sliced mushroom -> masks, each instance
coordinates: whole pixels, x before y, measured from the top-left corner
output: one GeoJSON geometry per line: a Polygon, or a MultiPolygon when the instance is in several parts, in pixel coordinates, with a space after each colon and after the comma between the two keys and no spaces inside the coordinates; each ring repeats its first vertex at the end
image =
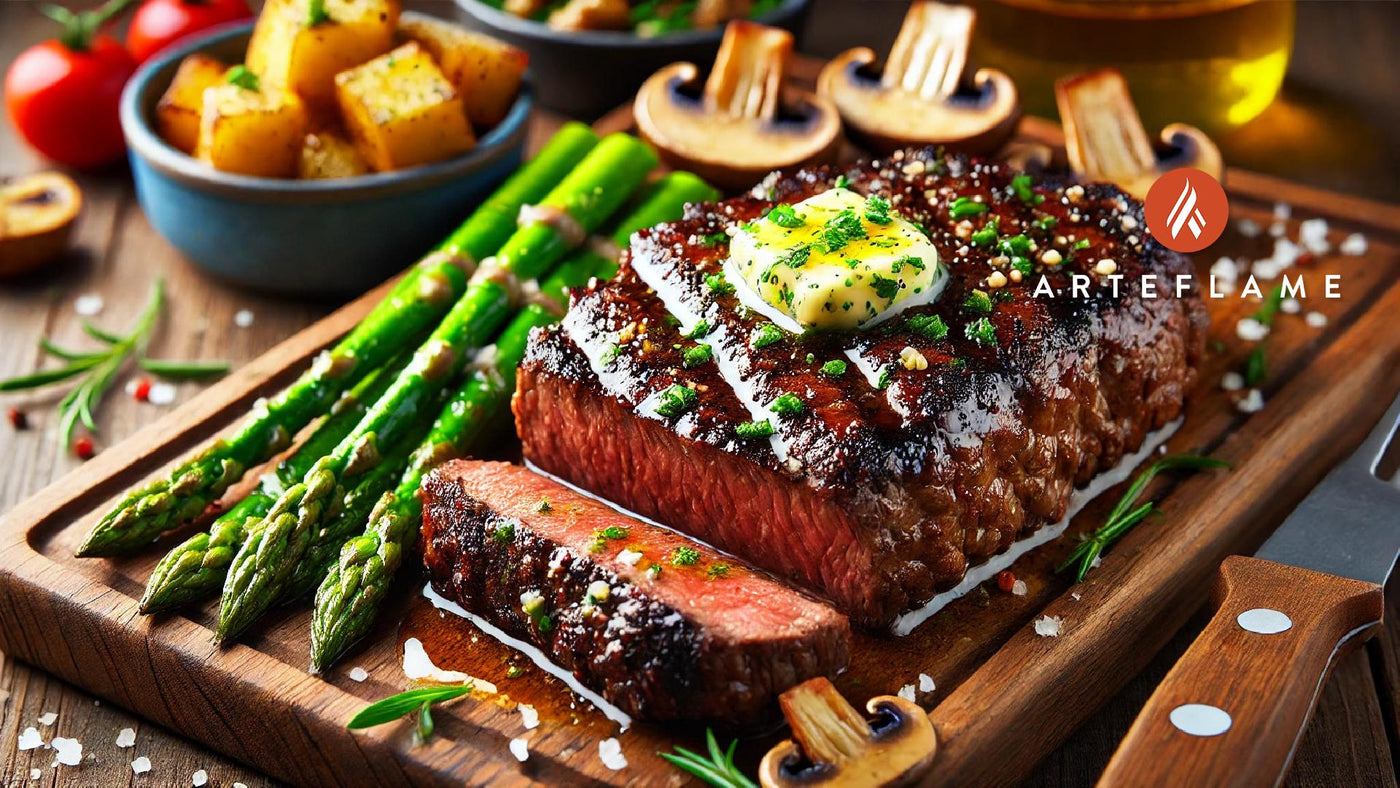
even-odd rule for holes
{"type": "Polygon", "coordinates": [[[815,678],[783,693],[779,701],[795,738],[778,744],[765,755],[760,766],[760,781],[765,788],[787,788],[815,784],[830,788],[900,784],[915,780],[931,764],[937,748],[936,735],[927,714],[915,703],[893,696],[877,696],[865,705],[874,718],[870,723],[839,694],[827,678],[815,678]]]}
{"type": "Polygon", "coordinates": [[[659,70],[641,87],[633,107],[639,133],[674,167],[689,170],[720,187],[733,190],[746,188],[772,170],[834,160],[840,145],[840,118],[833,104],[813,93],[784,89],[784,76],[794,40],[789,32],[739,20],[729,23],[713,68],[700,91],[698,87],[699,70],[693,63],[676,63],[659,70]]]}
{"type": "Polygon", "coordinates": [[[1113,182],[1135,197],[1143,200],[1154,181],[1163,173],[1182,167],[1199,169],[1222,181],[1224,176],[1223,162],[1219,149],[1202,131],[1186,124],[1174,123],[1162,129],[1158,149],[1154,150],[1130,95],[1123,75],[1115,69],[1104,69],[1057,80],[1055,87],[1058,110],[1064,126],[1068,159],[1074,172],[1085,180],[1113,182]]]}
{"type": "Polygon", "coordinates": [[[986,154],[998,149],[1014,132],[1021,113],[1016,87],[1007,75],[995,69],[978,69],[968,85],[963,78],[976,13],[971,8],[922,0],[911,5],[884,68],[877,69],[875,52],[865,47],[851,49],[831,60],[819,75],[818,92],[836,103],[849,134],[863,145],[882,154],[903,147],[938,144],[973,153],[986,154]]]}
{"type": "Polygon", "coordinates": [[[627,30],[631,24],[631,9],[626,0],[571,0],[548,16],[548,24],[551,28],[568,31],[607,30],[627,30]]]}
{"type": "Polygon", "coordinates": [[[82,208],[82,197],[78,185],[67,176],[54,172],[44,172],[9,180],[0,180],[0,276],[15,276],[35,269],[59,255],[67,248],[73,223],[82,208]]]}

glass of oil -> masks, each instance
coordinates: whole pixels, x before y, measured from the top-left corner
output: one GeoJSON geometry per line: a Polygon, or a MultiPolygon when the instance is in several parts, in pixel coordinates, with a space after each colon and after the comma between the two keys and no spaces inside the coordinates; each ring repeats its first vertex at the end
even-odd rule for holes
{"type": "Polygon", "coordinates": [[[1015,80],[1027,113],[1055,118],[1054,81],[1059,77],[1110,66],[1122,71],[1150,135],[1169,122],[1186,122],[1214,135],[1232,130],[1259,115],[1275,97],[1283,81],[1294,39],[1295,0],[965,0],[979,11],[971,53],[971,64],[1000,68],[1015,80]]]}

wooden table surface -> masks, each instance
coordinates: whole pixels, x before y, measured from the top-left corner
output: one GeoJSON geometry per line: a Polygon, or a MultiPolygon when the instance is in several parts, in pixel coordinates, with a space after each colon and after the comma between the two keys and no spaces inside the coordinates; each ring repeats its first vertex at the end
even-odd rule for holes
{"type": "MultiPolygon", "coordinates": [[[[135,201],[128,173],[120,166],[109,172],[79,176],[88,203],[76,232],[75,252],[47,272],[0,286],[0,378],[31,372],[41,365],[37,339],[46,334],[62,344],[84,343],[73,303],[81,294],[100,293],[106,305],[95,321],[116,330],[132,322],[156,276],[165,278],[171,299],[149,350],[154,357],[250,359],[327,312],[332,305],[280,300],[231,289],[186,264],[149,226],[135,201]],[[254,314],[252,325],[238,328],[233,316],[242,309],[254,314]]],[[[1299,3],[1298,43],[1284,94],[1261,118],[1221,141],[1228,162],[1312,184],[1391,201],[1400,201],[1400,69],[1391,48],[1400,37],[1400,3],[1299,3]]],[[[211,785],[268,785],[270,781],[255,771],[108,705],[34,668],[0,656],[0,785],[188,785],[196,771],[206,771],[211,785]],[[31,725],[39,728],[45,741],[64,735],[85,745],[82,767],[55,767],[51,749],[18,751],[17,739],[31,725]],[[135,747],[119,749],[114,742],[123,727],[137,731],[135,747]],[[128,764],[140,755],[151,759],[152,771],[136,778],[128,764]],[[58,715],[51,727],[37,722],[48,711],[58,715]]],[[[1393,629],[1337,666],[1320,699],[1317,714],[1301,742],[1289,782],[1298,786],[1395,785],[1400,747],[1400,628],[1393,629]]],[[[1148,695],[1205,621],[1199,615],[1134,682],[1036,770],[1029,782],[1036,785],[1091,785],[1148,695]]],[[[0,511],[5,511],[79,463],[54,438],[53,395],[7,397],[1,404],[22,406],[32,425],[22,432],[0,423],[0,511]]],[[[892,38],[906,3],[818,0],[805,39],[805,51],[828,56],[855,41],[883,46],[892,38]]],[[[8,64],[25,47],[51,34],[30,0],[0,1],[0,64],[8,64]]],[[[135,403],[118,385],[100,409],[101,444],[116,442],[163,413],[163,406],[135,403]]],[[[0,175],[24,174],[45,165],[0,123],[0,175]]],[[[448,0],[409,0],[409,4],[444,16],[454,13],[448,0]]],[[[179,402],[199,388],[188,383],[179,387],[179,402]]],[[[1027,709],[1027,725],[1034,725],[1035,709],[1027,709]]]]}

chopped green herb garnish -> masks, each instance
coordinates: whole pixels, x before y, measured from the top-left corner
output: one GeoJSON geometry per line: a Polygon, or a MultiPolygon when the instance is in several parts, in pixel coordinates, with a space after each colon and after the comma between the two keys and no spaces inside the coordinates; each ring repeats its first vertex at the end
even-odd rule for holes
{"type": "Polygon", "coordinates": [[[872,274],[872,286],[876,293],[879,297],[888,301],[892,301],[898,293],[901,288],[901,284],[899,280],[882,276],[878,274],[872,274]]]}
{"type": "Polygon", "coordinates": [[[908,325],[914,331],[932,341],[938,341],[944,339],[948,333],[948,327],[939,315],[917,315],[909,318],[908,325]]]}
{"type": "Polygon", "coordinates": [[[769,407],[777,414],[781,416],[788,416],[800,414],[805,410],[805,405],[801,399],[794,394],[790,393],[784,393],[773,400],[769,407]]]}
{"type": "Polygon", "coordinates": [[[774,434],[775,431],[773,426],[769,420],[765,419],[760,421],[751,421],[738,424],[735,429],[737,437],[747,440],[752,439],[766,438],[774,434]]]}
{"type": "Polygon", "coordinates": [[[853,210],[846,209],[840,212],[826,223],[822,232],[823,245],[828,252],[836,252],[843,248],[852,241],[862,239],[867,236],[866,230],[858,217],[853,210]]]}
{"type": "Polygon", "coordinates": [[[1090,242],[1087,238],[1085,239],[1081,239],[1075,243],[1072,247],[1073,250],[1081,250],[1086,249],[1090,247],[1090,242]]]}
{"type": "Polygon", "coordinates": [[[849,185],[849,180],[845,174],[840,174],[836,179],[834,183],[834,188],[847,188],[849,185]]]}
{"type": "Polygon", "coordinates": [[[1264,299],[1259,310],[1253,315],[1253,319],[1266,326],[1272,326],[1274,319],[1281,309],[1284,296],[1282,283],[1274,287],[1264,299]]]}
{"type": "Polygon", "coordinates": [[[602,529],[595,530],[592,535],[593,541],[591,549],[592,552],[600,552],[606,549],[608,541],[624,540],[628,538],[630,534],[630,528],[623,526],[609,526],[602,529]]]}
{"type": "Polygon", "coordinates": [[[712,329],[712,325],[707,321],[701,318],[690,331],[683,334],[684,338],[695,340],[703,337],[709,334],[712,329]]]}
{"type": "Polygon", "coordinates": [[[791,229],[803,226],[807,223],[804,218],[796,213],[795,209],[791,205],[785,204],[778,204],[769,211],[767,218],[782,227],[791,229]]]}
{"type": "Polygon", "coordinates": [[[547,514],[553,512],[553,507],[547,498],[543,498],[534,506],[534,512],[542,514],[547,514]]]}
{"type": "Polygon", "coordinates": [[[949,214],[952,219],[961,219],[968,218],[987,212],[988,207],[985,203],[977,202],[967,197],[958,197],[952,201],[949,207],[949,214]]]}
{"type": "Polygon", "coordinates": [[[1020,173],[1013,176],[1011,185],[1014,193],[1020,200],[1028,205],[1037,206],[1044,202],[1044,196],[1035,193],[1032,188],[1032,180],[1030,174],[1020,173]]]}
{"type": "Polygon", "coordinates": [[[1049,215],[1038,218],[1034,223],[1037,228],[1043,231],[1050,231],[1057,223],[1057,218],[1049,215]]]}
{"type": "Polygon", "coordinates": [[[701,558],[700,553],[693,548],[686,546],[682,546],[674,549],[670,555],[670,564],[677,567],[684,566],[690,566],[699,562],[701,558]]]}
{"type": "Polygon", "coordinates": [[[973,246],[980,247],[985,247],[990,246],[996,242],[998,237],[999,222],[997,217],[992,217],[982,228],[971,234],[970,241],[973,246]]]}
{"type": "Polygon", "coordinates": [[[657,414],[666,418],[675,418],[692,409],[698,404],[698,393],[692,389],[682,385],[673,385],[661,393],[660,399],[654,409],[657,414]]]}
{"type": "Polygon", "coordinates": [[[898,261],[898,264],[908,265],[916,270],[921,271],[926,268],[926,264],[921,257],[910,255],[902,258],[898,261]]]}
{"type": "Polygon", "coordinates": [[[757,326],[751,338],[751,347],[759,349],[776,344],[785,338],[784,332],[777,326],[769,321],[757,326]]]}
{"type": "MultiPolygon", "coordinates": [[[[427,713],[427,708],[431,703],[446,701],[469,694],[475,689],[473,683],[469,681],[461,685],[438,686],[415,689],[394,695],[369,705],[356,714],[347,724],[347,728],[354,730],[372,727],[397,720],[415,711],[420,711],[420,716],[427,713]]],[[[427,724],[427,734],[431,735],[431,724],[427,724]]]]}
{"type": "Polygon", "coordinates": [[[604,350],[600,357],[601,364],[605,367],[611,366],[621,354],[621,347],[615,343],[610,343],[604,350]]]}
{"type": "Polygon", "coordinates": [[[884,390],[890,385],[892,376],[891,370],[888,366],[881,369],[876,384],[877,389],[884,390]]]}
{"type": "Polygon", "coordinates": [[[838,359],[826,362],[820,369],[820,373],[830,377],[837,377],[846,373],[847,369],[847,362],[838,359]]]}
{"type": "Polygon", "coordinates": [[[1029,254],[1032,242],[1030,238],[1024,234],[1019,234],[1001,240],[998,246],[1000,252],[1008,256],[1023,256],[1029,254]]]}
{"type": "Polygon", "coordinates": [[[702,236],[700,240],[702,244],[708,247],[713,247],[722,245],[728,243],[730,239],[727,233],[721,231],[702,236]]]}
{"type": "Polygon", "coordinates": [[[1024,277],[1029,276],[1034,272],[1034,265],[1029,258],[1020,256],[1015,256],[1011,258],[1011,264],[1012,268],[1020,272],[1024,277]]]}
{"type": "Polygon", "coordinates": [[[662,572],[664,567],[659,563],[652,563],[647,570],[653,579],[659,576],[662,572]]]}
{"type": "Polygon", "coordinates": [[[700,366],[709,362],[712,358],[712,347],[707,344],[701,343],[692,347],[686,348],[683,352],[683,367],[689,369],[700,366]]]}
{"type": "Polygon", "coordinates": [[[995,330],[989,319],[985,317],[981,317],[969,324],[965,330],[965,335],[978,343],[987,346],[995,345],[996,339],[995,330]]]}
{"type": "Polygon", "coordinates": [[[729,573],[730,569],[729,565],[720,563],[711,565],[707,570],[707,576],[711,579],[719,579],[725,577],[729,573]]]}
{"type": "Polygon", "coordinates": [[[1268,376],[1265,345],[1261,343],[1255,347],[1246,360],[1244,378],[1247,386],[1254,387],[1262,383],[1268,376]]]}
{"type": "Polygon", "coordinates": [[[260,91],[260,81],[258,76],[244,65],[240,64],[229,69],[226,76],[226,82],[237,86],[242,89],[254,92],[260,91]]]}
{"type": "Polygon", "coordinates": [[[778,260],[779,264],[795,269],[800,268],[806,264],[810,257],[811,248],[809,244],[800,244],[784,253],[778,260]]]}
{"type": "Polygon", "coordinates": [[[491,536],[492,541],[500,545],[508,544],[513,541],[515,530],[513,523],[505,523],[498,526],[492,531],[491,536]]]}
{"type": "Polygon", "coordinates": [[[981,290],[973,290],[967,297],[963,304],[963,310],[975,315],[985,315],[990,314],[993,308],[993,303],[989,295],[985,292],[981,290]]]}
{"type": "Polygon", "coordinates": [[[723,274],[716,273],[707,275],[704,278],[705,284],[711,293],[718,295],[730,294],[735,292],[735,286],[725,280],[723,274]]]}
{"type": "Polygon", "coordinates": [[[308,27],[313,27],[331,20],[330,14],[327,9],[325,0],[310,0],[307,21],[308,27]]]}
{"type": "Polygon", "coordinates": [[[873,195],[867,198],[865,209],[865,218],[872,223],[880,225],[888,225],[892,220],[890,213],[891,205],[888,200],[877,195],[873,195]]]}
{"type": "Polygon", "coordinates": [[[510,665],[506,672],[506,677],[512,679],[520,677],[525,673],[524,669],[517,665],[510,665]]]}

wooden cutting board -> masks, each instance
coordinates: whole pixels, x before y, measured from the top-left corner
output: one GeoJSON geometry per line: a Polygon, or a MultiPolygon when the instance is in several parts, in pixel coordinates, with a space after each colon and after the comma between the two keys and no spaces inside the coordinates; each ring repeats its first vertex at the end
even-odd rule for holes
{"type": "MultiPolygon", "coordinates": [[[[167,538],[142,557],[113,561],[74,559],[72,549],[113,498],[237,422],[257,397],[270,395],[300,372],[314,354],[347,331],[380,298],[381,287],[271,350],[152,426],[103,453],[0,520],[0,649],[288,782],[314,784],[492,783],[680,782],[683,776],[655,755],[678,744],[695,748],[699,732],[639,725],[624,733],[555,678],[458,618],[442,614],[421,598],[422,576],[404,571],[395,599],[370,637],[327,676],[306,674],[308,611],[304,605],[276,610],[240,644],[222,650],[211,643],[215,603],[178,616],[144,617],[135,608],[153,564],[179,538],[167,538]],[[410,722],[351,734],[343,725],[363,705],[406,688],[401,643],[417,637],[437,665],[494,682],[500,693],[475,695],[436,711],[438,734],[428,745],[414,745],[410,722]],[[598,741],[617,736],[630,766],[613,772],[598,758],[598,741]],[[531,758],[520,765],[507,750],[515,737],[527,739],[531,758]],[[517,702],[535,706],[542,724],[527,732],[517,702]],[[362,683],[348,678],[357,666],[369,674],[362,683]]],[[[871,695],[892,694],[927,673],[937,687],[916,697],[930,711],[941,740],[933,776],[962,784],[1006,783],[1025,773],[1136,673],[1203,601],[1216,565],[1228,554],[1252,551],[1332,464],[1351,450],[1400,386],[1400,282],[1400,208],[1314,190],[1252,173],[1231,170],[1227,177],[1233,215],[1269,227],[1275,201],[1291,204],[1290,238],[1302,218],[1325,217],[1335,244],[1352,231],[1366,234],[1371,247],[1363,257],[1325,256],[1287,273],[1303,275],[1309,294],[1302,311],[1326,315],[1326,326],[1312,327],[1301,314],[1281,314],[1268,341],[1267,407],[1252,416],[1240,412],[1217,384],[1225,371],[1240,370],[1253,345],[1235,337],[1235,323],[1258,309],[1258,302],[1228,298],[1210,302],[1212,345],[1183,425],[1167,445],[1172,452],[1207,452],[1235,463],[1230,473],[1162,479],[1149,490],[1164,512],[1115,545],[1083,584],[1072,586],[1051,571],[1068,552],[1073,536],[1031,552],[1012,568],[1028,587],[1024,597],[1000,592],[990,584],[954,603],[905,639],[858,636],[851,667],[837,685],[857,706],[871,695]],[[1030,622],[1045,614],[1063,621],[1060,637],[1037,637],[1030,622]],[[1320,297],[1327,274],[1341,275],[1341,299],[1320,297]]],[[[1244,238],[1233,227],[1197,265],[1201,277],[1219,254],[1254,259],[1269,256],[1271,237],[1244,238]]],[[[1095,528],[1118,497],[1115,488],[1088,505],[1071,524],[1072,533],[1095,528]]],[[[1026,119],[1022,139],[1059,144],[1058,128],[1044,121],[1026,119]]],[[[751,766],[776,736],[747,737],[741,751],[751,766]]],[[[514,441],[504,436],[481,453],[510,456],[514,441]]],[[[626,126],[626,114],[604,118],[600,127],[626,126]]]]}

